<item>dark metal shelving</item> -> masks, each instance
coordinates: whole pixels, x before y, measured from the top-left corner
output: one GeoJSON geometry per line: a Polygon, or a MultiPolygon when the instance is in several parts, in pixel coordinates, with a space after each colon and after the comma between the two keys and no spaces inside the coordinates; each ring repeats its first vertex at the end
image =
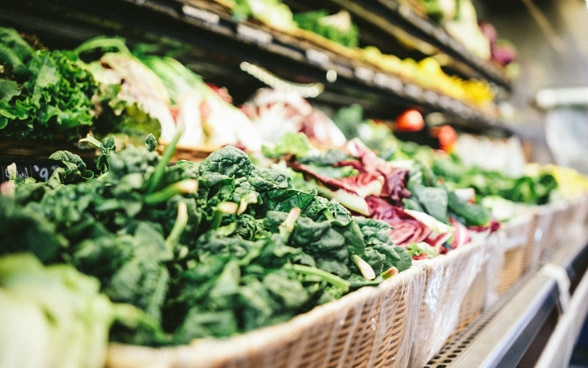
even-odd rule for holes
{"type": "Polygon", "coordinates": [[[228,12],[223,12],[215,2],[195,0],[188,1],[170,0],[107,0],[91,3],[68,0],[46,2],[39,0],[28,0],[22,1],[6,0],[0,15],[0,25],[7,25],[37,34],[49,43],[70,46],[74,46],[91,37],[101,35],[121,35],[130,41],[155,41],[168,46],[176,51],[182,50],[178,57],[204,76],[207,81],[226,86],[237,101],[245,99],[261,84],[239,69],[240,62],[246,61],[264,67],[282,78],[297,82],[318,82],[324,84],[325,92],[317,97],[315,101],[339,107],[355,103],[362,105],[368,115],[377,118],[392,118],[408,107],[419,106],[427,112],[443,112],[457,121],[483,128],[501,128],[499,123],[492,117],[473,107],[434,90],[430,90],[329,50],[307,41],[295,38],[253,22],[241,22],[234,20],[228,12]],[[337,77],[334,81],[327,78],[327,73],[335,72],[337,77]]]}
{"type": "Polygon", "coordinates": [[[363,25],[360,33],[367,32],[373,33],[369,39],[379,42],[378,46],[386,47],[390,40],[400,35],[405,38],[410,38],[415,45],[424,44],[440,53],[444,53],[452,59],[454,69],[465,77],[482,78],[507,91],[512,90],[512,81],[506,76],[504,72],[494,65],[470,52],[465,46],[453,37],[440,25],[416,13],[408,6],[393,0],[356,1],[346,0],[295,0],[286,2],[293,4],[304,4],[308,9],[324,7],[331,9],[343,8],[351,13],[355,21],[363,25]]]}
{"type": "Polygon", "coordinates": [[[583,238],[577,242],[563,245],[553,255],[531,270],[475,321],[444,347],[426,366],[432,368],[493,367],[555,367],[554,362],[558,362],[558,366],[565,367],[570,357],[572,344],[579,331],[579,326],[573,322],[578,318],[583,319],[587,312],[588,286],[588,278],[585,274],[588,263],[588,245],[583,238]]]}

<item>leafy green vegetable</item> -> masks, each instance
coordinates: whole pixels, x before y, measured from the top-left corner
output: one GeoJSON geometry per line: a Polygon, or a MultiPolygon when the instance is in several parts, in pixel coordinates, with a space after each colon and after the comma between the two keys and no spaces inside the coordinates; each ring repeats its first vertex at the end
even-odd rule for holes
{"type": "Polygon", "coordinates": [[[287,154],[290,154],[299,157],[305,156],[314,150],[307,136],[302,133],[287,132],[278,138],[275,144],[265,143],[262,147],[262,152],[266,157],[273,158],[279,158],[287,154]]]}
{"type": "Polygon", "coordinates": [[[69,140],[78,137],[80,129],[88,129],[93,123],[92,109],[93,105],[92,99],[98,87],[93,77],[73,52],[57,50],[33,50],[13,29],[0,29],[0,55],[4,55],[1,59],[3,67],[0,73],[0,128],[3,136],[13,138],[33,138],[52,139],[59,135],[65,135],[69,140]],[[10,58],[7,53],[11,52],[10,58]]]}
{"type": "Polygon", "coordinates": [[[357,26],[353,24],[349,15],[346,11],[341,11],[335,14],[330,15],[326,10],[320,10],[294,14],[294,20],[300,28],[308,30],[318,34],[330,40],[347,47],[354,48],[358,46],[359,42],[359,32],[357,26]]]}
{"type": "Polygon", "coordinates": [[[460,198],[453,192],[448,192],[448,206],[462,223],[472,226],[485,226],[491,221],[491,214],[489,210],[480,205],[477,205],[460,198]]]}
{"type": "Polygon", "coordinates": [[[32,57],[33,52],[33,48],[20,36],[16,30],[9,28],[0,27],[0,43],[7,46],[10,51],[21,61],[26,62],[32,57]]]}
{"type": "Polygon", "coordinates": [[[35,254],[41,261],[46,262],[54,260],[60,248],[64,247],[67,243],[64,238],[55,232],[54,226],[37,212],[29,208],[18,206],[10,197],[0,196],[0,233],[3,234],[0,238],[0,255],[3,255],[25,251],[29,251],[35,254]]]}
{"type": "Polygon", "coordinates": [[[81,273],[69,265],[60,264],[44,267],[35,256],[29,253],[24,253],[0,257],[0,321],[2,325],[0,337],[3,342],[0,348],[0,367],[19,366],[90,367],[103,367],[106,358],[109,330],[112,324],[118,321],[131,326],[141,324],[147,328],[152,328],[156,325],[138,310],[130,305],[111,303],[105,295],[99,293],[99,280],[81,273]]]}
{"type": "Polygon", "coordinates": [[[432,170],[440,177],[447,179],[454,187],[459,188],[470,187],[474,188],[478,196],[482,197],[496,195],[514,202],[530,204],[545,204],[549,202],[551,193],[557,189],[558,185],[555,179],[550,173],[541,171],[531,174],[527,174],[516,177],[511,177],[501,172],[488,170],[477,167],[467,167],[455,156],[436,158],[433,162],[432,170]]]}
{"type": "Polygon", "coordinates": [[[200,172],[201,174],[207,171],[219,173],[229,176],[233,176],[246,177],[251,173],[254,167],[250,160],[243,151],[229,145],[228,147],[223,149],[212,152],[200,166],[200,172]]]}
{"type": "MultiPolygon", "coordinates": [[[[114,302],[135,305],[157,326],[141,323],[134,327],[115,324],[111,330],[111,340],[146,345],[185,344],[198,337],[225,337],[284,321],[362,286],[379,284],[386,277],[383,273],[390,270],[403,270],[410,267],[410,256],[401,248],[395,247],[386,232],[389,228],[378,222],[364,222],[354,217],[341,205],[319,196],[316,190],[296,190],[287,170],[258,168],[243,151],[231,146],[215,151],[200,163],[183,161],[170,165],[173,142],[160,157],[152,138],[148,138],[145,147],[129,146],[117,151],[113,139],[105,139],[101,144],[95,172],[88,169],[79,156],[63,151],[51,156],[63,163],[46,183],[27,183],[14,180],[15,190],[10,206],[0,212],[13,223],[19,219],[10,208],[39,218],[24,223],[47,233],[45,262],[65,262],[83,273],[100,279],[100,291],[114,302]],[[357,259],[363,259],[377,274],[367,279],[357,266],[357,259]]],[[[11,251],[32,249],[43,255],[29,243],[24,242],[11,251]]],[[[89,137],[86,142],[96,145],[98,141],[89,137]]]]}
{"type": "Polygon", "coordinates": [[[169,123],[167,107],[161,109],[164,99],[152,99],[150,106],[129,98],[130,90],[137,96],[153,96],[155,88],[146,88],[142,91],[137,91],[137,75],[141,75],[146,84],[156,79],[144,72],[149,69],[137,61],[133,64],[134,79],[127,73],[124,90],[121,81],[112,78],[119,73],[130,72],[129,64],[135,60],[122,39],[98,37],[87,41],[74,50],[59,50],[33,49],[14,29],[0,27],[0,136],[11,139],[37,139],[46,141],[63,140],[74,142],[89,132],[101,137],[113,133],[123,133],[132,138],[139,136],[142,141],[148,132],[159,136],[161,132],[160,120],[169,123]],[[82,60],[89,54],[99,49],[111,51],[99,62],[82,60]],[[151,105],[158,105],[160,115],[155,114],[151,105]]]}
{"type": "Polygon", "coordinates": [[[235,0],[235,5],[232,9],[232,13],[235,18],[242,21],[250,18],[254,18],[265,24],[273,27],[277,29],[290,30],[297,26],[293,19],[293,15],[289,7],[280,0],[235,0]]]}

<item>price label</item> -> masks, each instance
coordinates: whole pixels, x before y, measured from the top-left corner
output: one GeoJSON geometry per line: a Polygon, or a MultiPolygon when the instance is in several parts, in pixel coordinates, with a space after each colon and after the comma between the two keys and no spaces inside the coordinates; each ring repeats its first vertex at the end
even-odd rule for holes
{"type": "Polygon", "coordinates": [[[8,181],[11,176],[15,174],[17,177],[24,178],[32,178],[38,181],[47,181],[50,177],[53,172],[58,166],[53,164],[43,165],[34,164],[30,165],[17,165],[11,168],[9,164],[2,164],[0,173],[0,182],[8,181]]]}
{"type": "Polygon", "coordinates": [[[330,60],[328,55],[324,53],[317,50],[311,49],[307,49],[306,52],[306,57],[310,62],[323,66],[329,64],[330,60]]]}
{"type": "Polygon", "coordinates": [[[242,24],[237,25],[237,33],[244,38],[260,44],[267,44],[272,42],[273,37],[268,33],[262,30],[253,28],[242,24]]]}
{"type": "Polygon", "coordinates": [[[34,174],[33,176],[37,179],[43,181],[47,181],[55,168],[56,167],[50,167],[35,165],[32,166],[32,167],[34,174]]]}
{"type": "Polygon", "coordinates": [[[193,7],[194,6],[184,5],[182,8],[183,13],[187,16],[207,23],[217,25],[220,21],[220,16],[212,12],[206,10],[193,7]]]}
{"type": "Polygon", "coordinates": [[[373,81],[374,76],[374,72],[370,69],[362,67],[356,67],[354,71],[354,73],[357,78],[367,82],[369,82],[373,81]]]}

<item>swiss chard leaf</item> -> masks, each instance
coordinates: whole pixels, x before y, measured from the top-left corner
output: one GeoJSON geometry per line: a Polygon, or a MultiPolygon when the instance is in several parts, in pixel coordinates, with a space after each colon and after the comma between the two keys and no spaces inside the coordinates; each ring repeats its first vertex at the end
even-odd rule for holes
{"type": "Polygon", "coordinates": [[[466,200],[460,198],[453,192],[448,192],[448,205],[451,212],[467,226],[485,226],[491,221],[491,213],[485,208],[483,206],[471,203],[466,200]]]}

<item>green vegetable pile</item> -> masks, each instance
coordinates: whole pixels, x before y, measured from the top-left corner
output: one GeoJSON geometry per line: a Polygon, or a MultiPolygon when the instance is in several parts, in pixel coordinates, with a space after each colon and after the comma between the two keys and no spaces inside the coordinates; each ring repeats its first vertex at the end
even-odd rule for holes
{"type": "Polygon", "coordinates": [[[554,176],[547,170],[540,170],[515,177],[509,176],[502,172],[489,170],[479,167],[468,167],[456,154],[439,154],[430,147],[412,142],[398,140],[387,127],[369,120],[364,120],[362,108],[357,105],[351,105],[338,111],[334,119],[335,123],[344,131],[347,138],[358,137],[383,158],[390,161],[416,160],[422,166],[429,168],[428,177],[443,181],[443,185],[451,190],[467,188],[474,188],[476,196],[476,202],[481,202],[484,197],[499,197],[511,202],[535,205],[542,205],[550,202],[553,194],[558,188],[558,184],[554,176]]]}
{"type": "Polygon", "coordinates": [[[351,48],[356,48],[359,43],[359,31],[357,26],[352,23],[349,13],[345,11],[340,11],[335,14],[330,14],[325,10],[320,10],[294,14],[294,20],[299,28],[311,31],[341,45],[351,48]]]}
{"type": "Polygon", "coordinates": [[[0,28],[0,130],[3,136],[13,138],[54,138],[62,133],[69,137],[79,135],[78,129],[88,128],[93,123],[92,108],[93,104],[92,99],[98,87],[93,77],[84,67],[75,53],[61,50],[49,51],[44,49],[34,50],[14,29],[0,28]]]}
{"type": "Polygon", "coordinates": [[[16,254],[0,258],[0,322],[2,326],[0,330],[0,367],[61,367],[100,368],[104,366],[109,329],[112,323],[119,321],[130,326],[139,322],[150,323],[137,309],[129,305],[113,303],[100,293],[98,280],[78,272],[73,266],[62,264],[44,267],[32,254],[16,254]]]}
{"type": "Polygon", "coordinates": [[[502,172],[487,170],[477,167],[467,167],[454,155],[450,155],[445,157],[438,157],[434,159],[432,167],[433,171],[439,176],[444,178],[454,186],[460,188],[469,187],[474,188],[479,197],[496,196],[518,203],[541,205],[549,203],[551,198],[551,194],[558,188],[558,184],[554,176],[547,171],[541,170],[533,174],[527,174],[516,177],[509,176],[502,172]]]}
{"type": "Polygon", "coordinates": [[[63,163],[46,183],[28,182],[16,177],[3,185],[0,201],[0,231],[11,236],[0,238],[0,254],[31,252],[46,264],[68,264],[85,274],[100,280],[100,289],[112,302],[132,304],[144,312],[153,322],[131,327],[116,323],[111,330],[111,341],[148,345],[183,344],[196,338],[225,337],[284,321],[363,286],[378,284],[388,277],[411,266],[411,258],[404,249],[394,245],[388,236],[389,226],[381,221],[352,217],[345,208],[310,191],[295,189],[286,171],[257,168],[242,150],[229,146],[214,152],[201,163],[181,161],[171,165],[174,141],[161,156],[155,150],[157,141],[151,136],[144,147],[129,146],[117,152],[114,139],[110,137],[100,142],[87,138],[89,142],[100,147],[102,154],[97,158],[95,171],[90,170],[79,157],[66,151],[58,151],[50,157],[63,163]]]}
{"type": "Polygon", "coordinates": [[[148,133],[161,137],[163,132],[174,135],[175,127],[169,107],[169,98],[162,81],[129,50],[122,39],[99,37],[89,40],[72,50],[50,50],[37,46],[33,47],[14,29],[0,27],[0,137],[9,140],[31,139],[47,142],[65,142],[74,143],[89,133],[101,138],[109,134],[125,135],[129,140],[143,142],[148,133]]]}
{"type": "Polygon", "coordinates": [[[296,27],[296,24],[293,19],[293,14],[289,7],[280,0],[235,0],[231,11],[234,18],[242,21],[251,18],[255,19],[271,27],[287,31],[296,27]]]}

